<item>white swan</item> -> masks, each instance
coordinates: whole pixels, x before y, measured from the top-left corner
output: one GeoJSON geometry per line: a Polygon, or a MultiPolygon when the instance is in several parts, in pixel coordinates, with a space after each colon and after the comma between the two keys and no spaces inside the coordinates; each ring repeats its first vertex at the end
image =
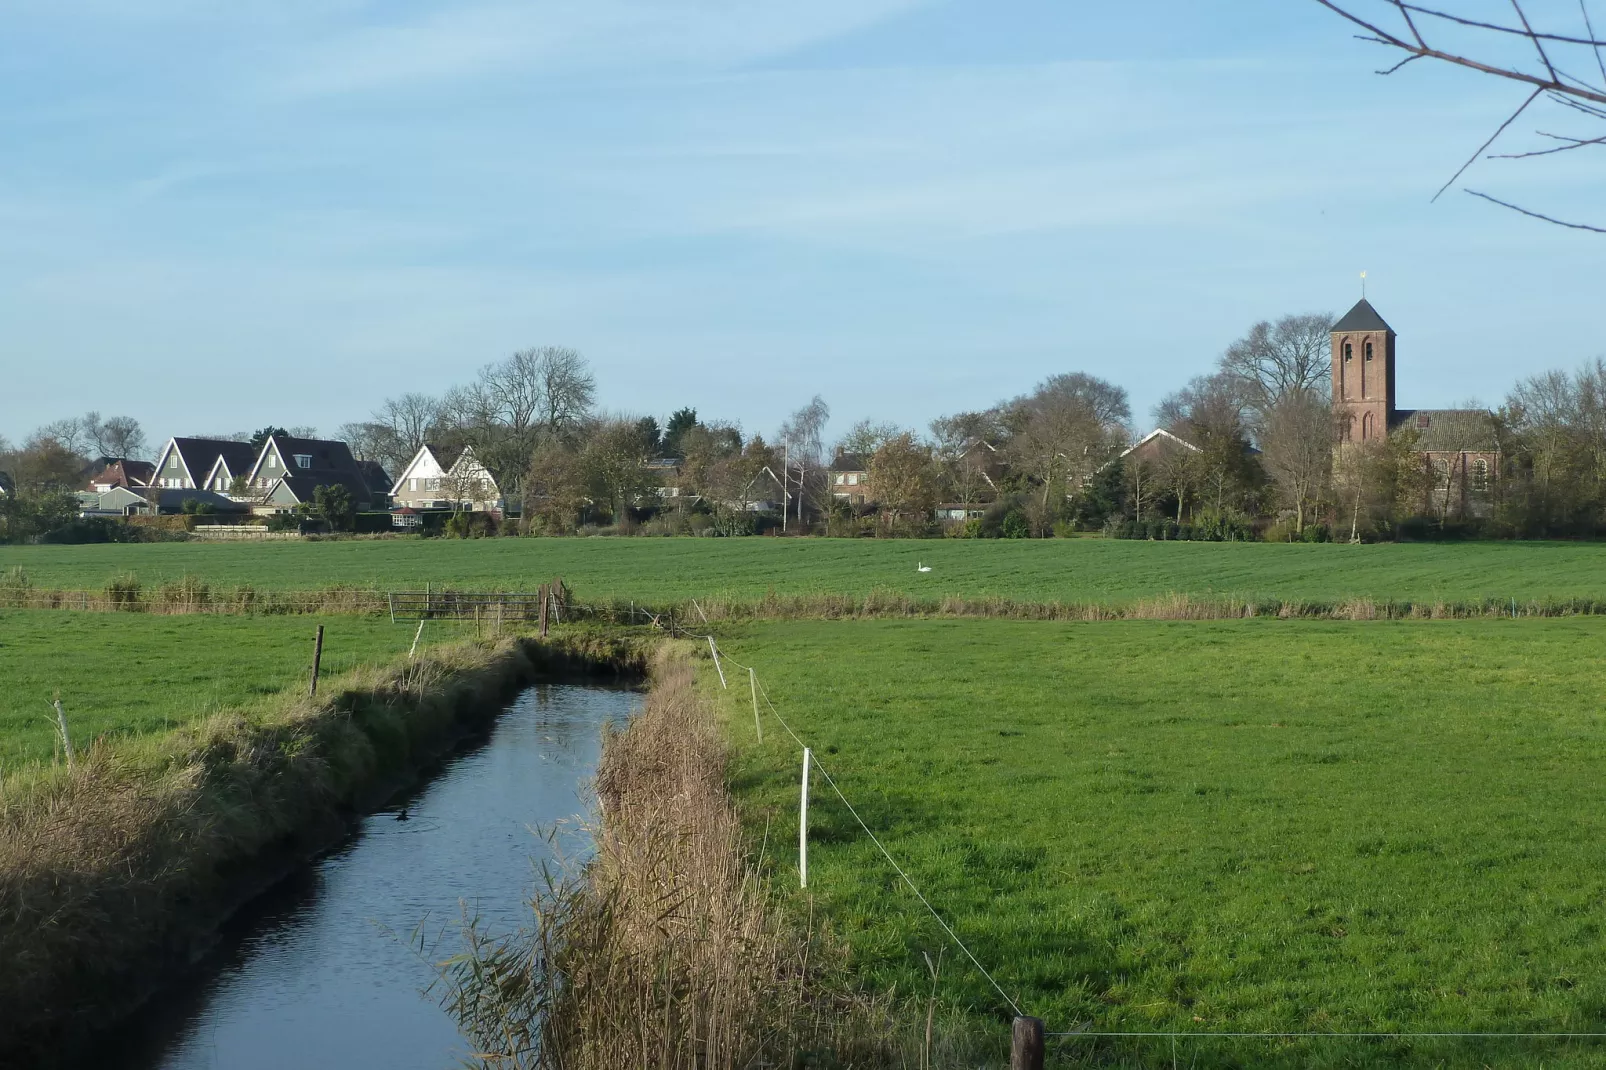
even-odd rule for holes
{"type": "Polygon", "coordinates": [[[917,571],[923,573],[927,573],[933,570],[930,566],[926,566],[922,563],[917,562],[917,571]]]}

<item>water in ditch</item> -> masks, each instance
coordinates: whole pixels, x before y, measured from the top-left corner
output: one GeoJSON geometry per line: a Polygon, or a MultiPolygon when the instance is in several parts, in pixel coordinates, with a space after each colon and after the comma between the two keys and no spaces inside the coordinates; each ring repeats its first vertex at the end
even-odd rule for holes
{"type": "MultiPolygon", "coordinates": [[[[606,722],[622,723],[635,711],[640,693],[594,686],[551,685],[530,688],[509,705],[487,736],[454,754],[423,785],[362,822],[359,833],[341,848],[309,864],[232,919],[215,954],[197,977],[158,998],[95,1052],[89,1065],[127,1070],[258,1070],[381,1067],[391,1070],[442,1070],[460,1065],[467,1048],[450,1017],[424,991],[435,975],[430,964],[456,951],[463,904],[500,930],[525,922],[536,866],[553,848],[530,828],[576,821],[590,810],[588,792],[606,722]],[[422,933],[428,950],[420,955],[414,933],[422,933]]],[[[578,831],[557,838],[558,848],[584,850],[578,831]]]]}

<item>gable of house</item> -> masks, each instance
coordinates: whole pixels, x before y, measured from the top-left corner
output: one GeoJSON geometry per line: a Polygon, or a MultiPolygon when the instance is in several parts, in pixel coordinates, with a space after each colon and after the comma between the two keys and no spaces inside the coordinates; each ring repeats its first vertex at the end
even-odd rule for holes
{"type": "Polygon", "coordinates": [[[439,508],[456,507],[462,499],[473,509],[490,511],[502,508],[502,494],[494,474],[480,462],[470,445],[451,450],[427,443],[418,451],[391,488],[391,498],[396,504],[417,508],[439,508]],[[466,492],[468,499],[461,498],[466,492]]]}
{"type": "Polygon", "coordinates": [[[249,465],[254,452],[250,444],[226,440],[180,437],[173,437],[158,455],[150,485],[166,489],[192,489],[203,488],[219,457],[227,457],[232,467],[237,469],[249,465]]]}
{"type": "Polygon", "coordinates": [[[155,472],[155,466],[152,462],[131,460],[123,458],[103,458],[104,463],[97,474],[90,479],[87,489],[97,492],[104,492],[119,487],[149,486],[155,472]]]}
{"type": "Polygon", "coordinates": [[[264,442],[262,449],[248,475],[248,482],[272,502],[274,495],[291,494],[296,502],[311,502],[314,488],[321,485],[341,485],[349,491],[355,509],[368,508],[371,495],[358,464],[346,443],[335,440],[307,439],[274,435],[264,442]]]}

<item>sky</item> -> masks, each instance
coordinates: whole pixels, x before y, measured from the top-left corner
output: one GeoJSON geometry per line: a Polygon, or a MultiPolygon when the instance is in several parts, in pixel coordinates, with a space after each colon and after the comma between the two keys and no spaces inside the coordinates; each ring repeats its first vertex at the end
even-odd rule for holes
{"type": "MultiPolygon", "coordinates": [[[[1606,238],[1534,222],[1458,192],[1430,198],[1524,96],[1520,87],[1421,62],[1381,79],[1385,55],[1312,0],[1096,4],[1081,0],[388,0],[8,0],[0,6],[0,432],[16,442],[41,422],[90,410],[138,417],[150,438],[296,424],[332,432],[403,391],[440,392],[516,349],[564,344],[590,359],[606,410],[664,417],[683,405],[765,435],[817,392],[831,405],[833,434],[866,417],[921,429],[937,414],[984,407],[1062,371],[1089,371],[1129,390],[1136,424],[1259,319],[1351,306],[1366,270],[1368,296],[1399,333],[1398,393],[1403,408],[1499,402],[1517,377],[1606,355],[1606,238]]],[[[1462,183],[1571,218],[1600,214],[1599,171],[1577,152],[1545,161],[1480,161],[1462,183]]],[[[1569,124],[1554,108],[1512,126],[1512,146],[1569,124]]]]}

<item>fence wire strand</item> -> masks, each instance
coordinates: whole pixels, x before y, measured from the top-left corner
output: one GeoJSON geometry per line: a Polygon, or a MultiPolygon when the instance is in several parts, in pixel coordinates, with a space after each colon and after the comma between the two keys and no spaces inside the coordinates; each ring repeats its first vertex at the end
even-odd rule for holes
{"type": "MultiPolygon", "coordinates": [[[[1172,1040],[1213,1039],[1606,1039],[1606,1032],[1355,1031],[1248,1031],[1100,1030],[1083,1029],[1045,1032],[1043,1037],[1062,1039],[1168,1039],[1172,1040]]],[[[954,944],[1018,1016],[1025,1013],[938,912],[857,811],[815,753],[813,764],[868,838],[954,944]]],[[[759,693],[773,718],[799,747],[808,746],[779,712],[753,667],[739,662],[717,646],[717,638],[709,634],[692,633],[671,620],[669,630],[683,636],[711,642],[725,663],[752,674],[759,693]]]]}
{"type": "MultiPolygon", "coordinates": [[[[864,820],[822,763],[813,747],[809,748],[812,755],[812,763],[873,844],[949,938],[988,982],[1018,1017],[1024,1014],[1019,1005],[998,982],[935,908],[864,820]]],[[[672,629],[686,636],[707,640],[727,664],[752,673],[759,693],[774,718],[799,747],[808,747],[779,712],[753,667],[741,663],[718,648],[716,638],[711,635],[695,635],[677,625],[672,625],[672,629]]]]}

